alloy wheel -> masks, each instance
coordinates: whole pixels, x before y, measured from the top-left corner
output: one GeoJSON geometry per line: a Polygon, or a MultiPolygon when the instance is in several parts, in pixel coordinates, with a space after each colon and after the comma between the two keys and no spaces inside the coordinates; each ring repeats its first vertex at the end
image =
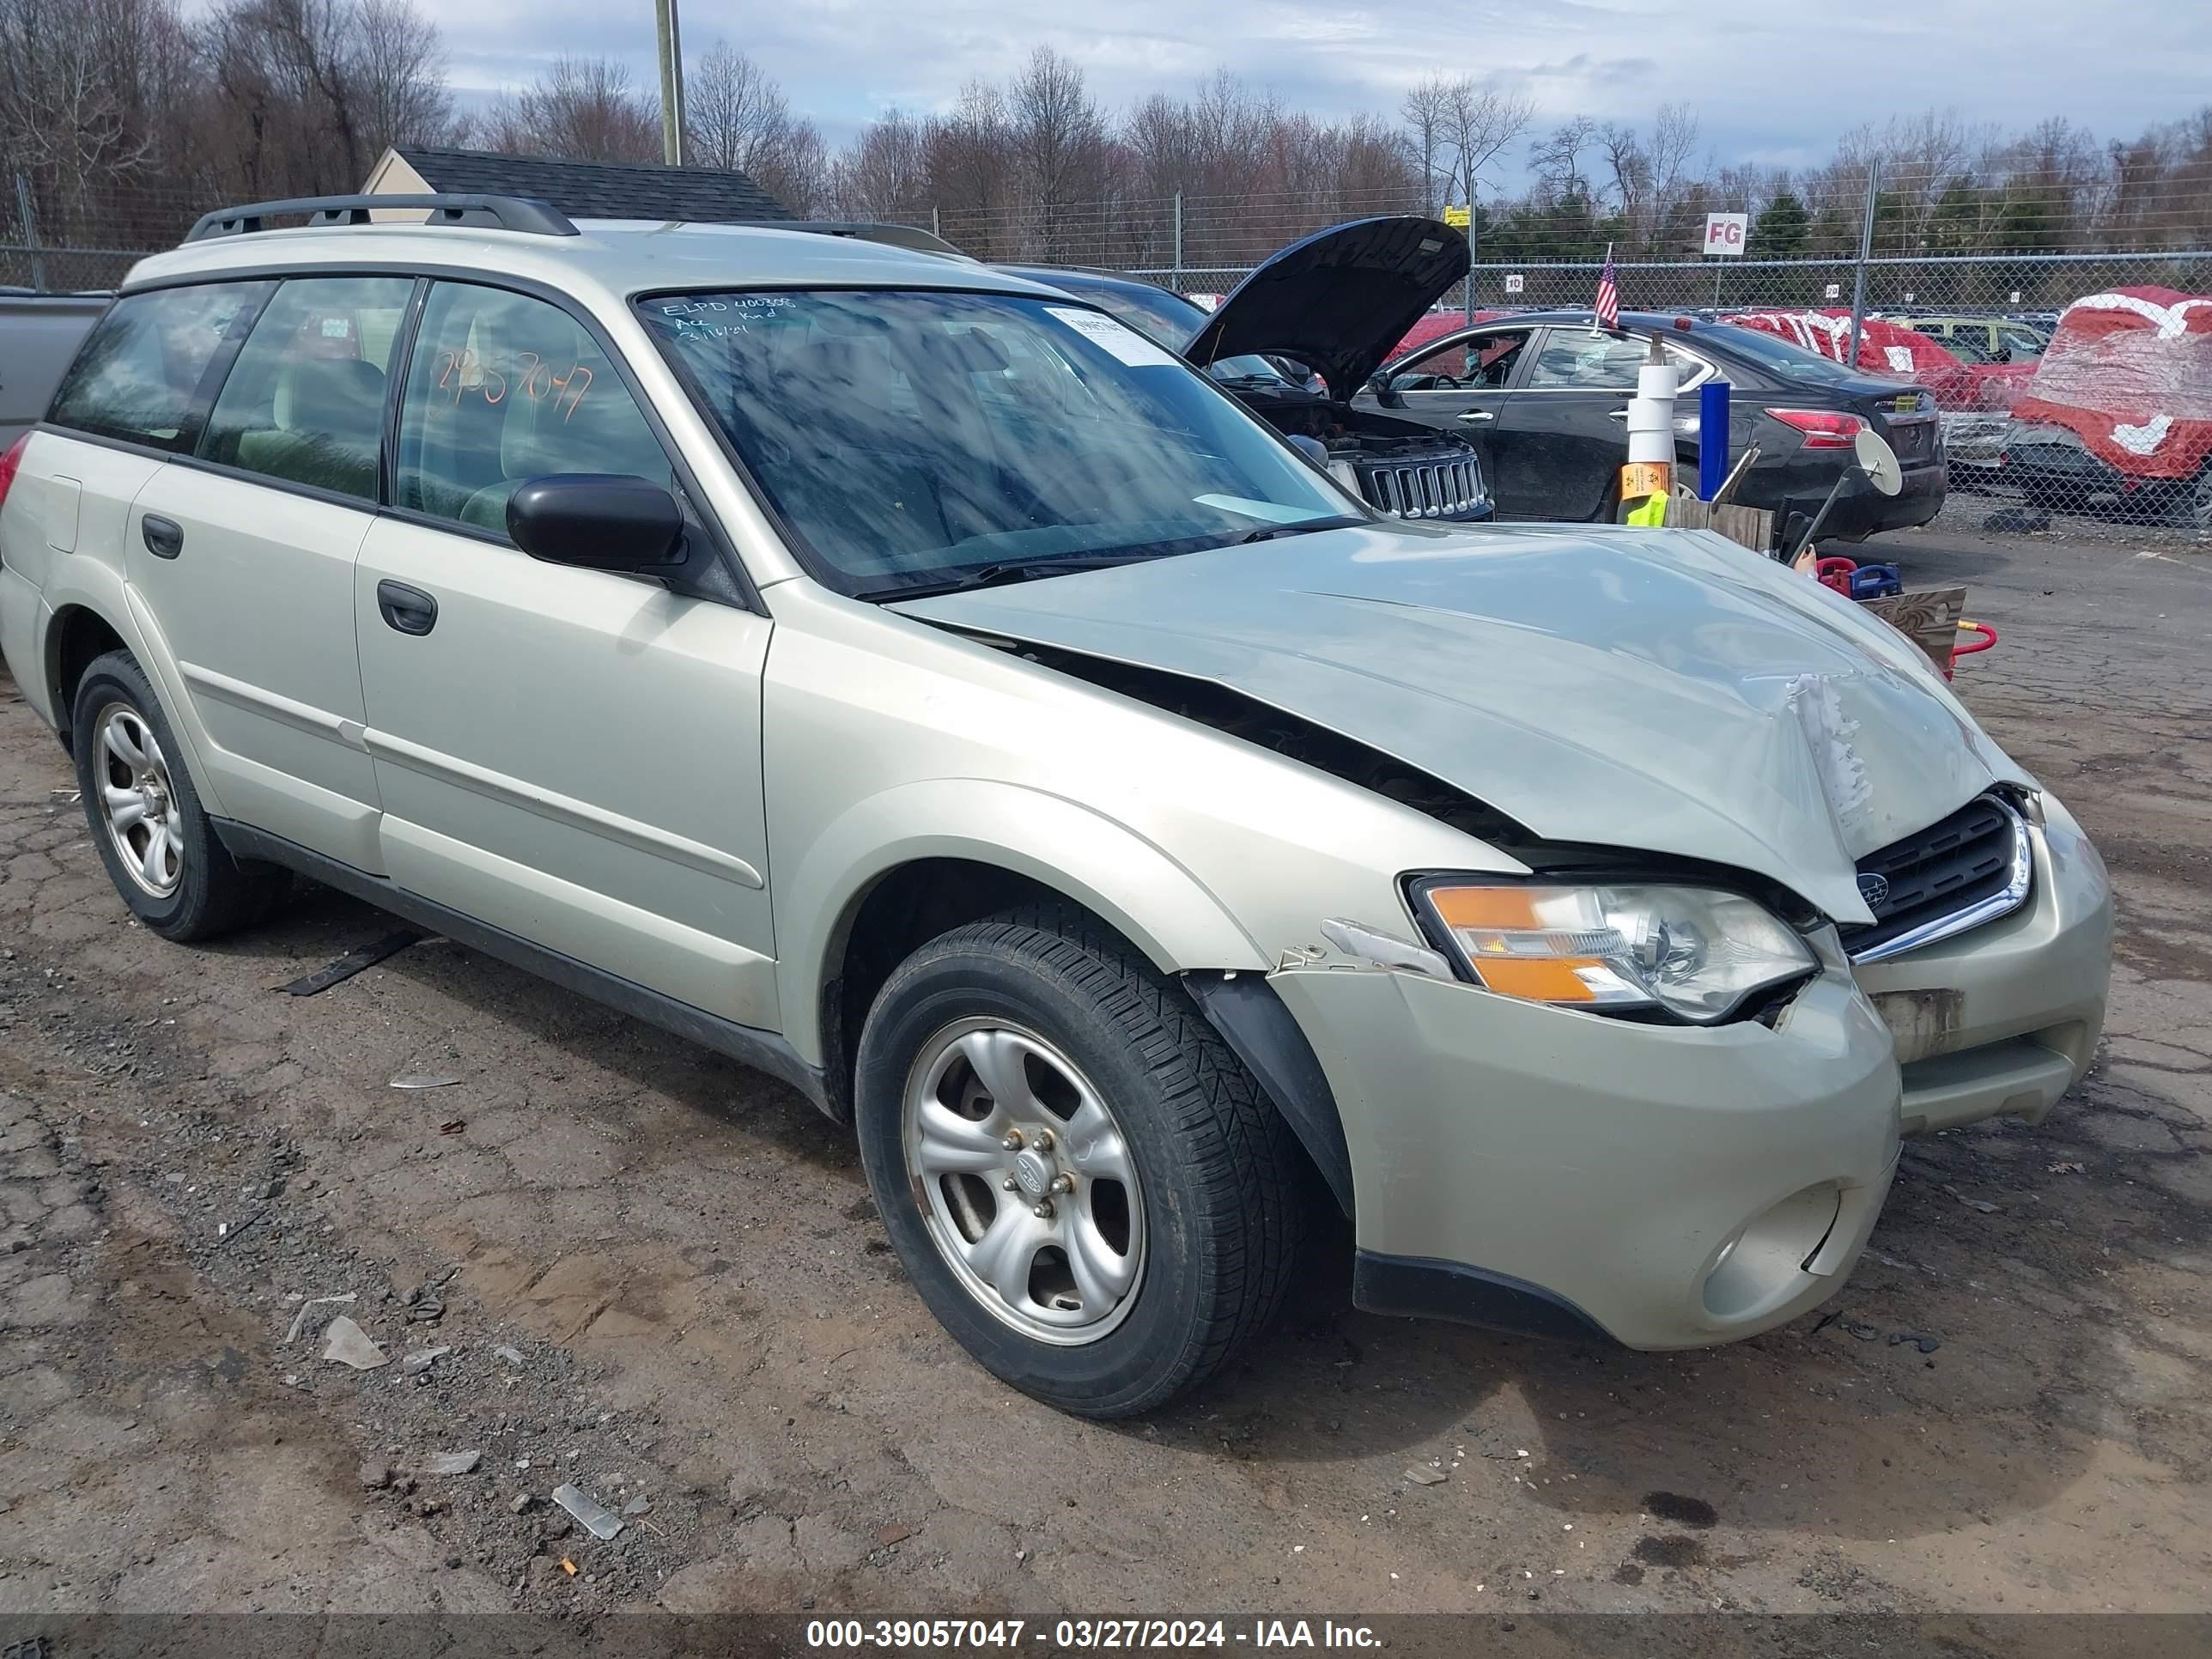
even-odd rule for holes
{"type": "Polygon", "coordinates": [[[1032,1339],[1061,1346],[1096,1342],[1117,1327],[1134,1304],[1146,1257],[1143,1206],[1133,1155],[1110,1109],[1071,1060],[1037,1033],[1000,1019],[969,1019],[948,1026],[924,1044],[908,1074],[903,1102],[903,1142],[910,1184],[933,1242],[969,1293],[999,1320],[1032,1339]]]}
{"type": "Polygon", "coordinates": [[[185,872],[183,826],[167,759],[148,722],[135,708],[118,702],[103,708],[95,723],[97,749],[94,769],[100,785],[98,810],[124,869],[137,887],[153,897],[165,898],[176,892],[185,872]]]}

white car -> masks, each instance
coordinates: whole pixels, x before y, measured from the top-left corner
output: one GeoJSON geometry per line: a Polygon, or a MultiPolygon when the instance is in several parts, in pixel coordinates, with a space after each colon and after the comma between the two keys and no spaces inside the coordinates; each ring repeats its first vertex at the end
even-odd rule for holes
{"type": "Polygon", "coordinates": [[[427,223],[370,222],[389,197],[230,210],[135,270],[35,430],[0,462],[0,649],[75,757],[91,830],[125,903],[153,933],[186,942],[253,921],[300,872],[765,1068],[848,1129],[915,1289],[981,1364],[1044,1401],[1097,1417],[1145,1411],[1218,1369],[1282,1300],[1317,1206],[1352,1218],[1362,1305],[1668,1348],[1732,1340],[1789,1320],[1841,1285],[1881,1210],[1901,1135],[2001,1113],[2039,1119],[2089,1063],[2106,1006],[2112,908],[2100,860],[2068,811],[1989,740],[1905,640],[1823,588],[1705,532],[1430,524],[1377,514],[1185,362],[1066,294],[942,257],[799,230],[572,222],[539,202],[426,198],[427,223]]]}

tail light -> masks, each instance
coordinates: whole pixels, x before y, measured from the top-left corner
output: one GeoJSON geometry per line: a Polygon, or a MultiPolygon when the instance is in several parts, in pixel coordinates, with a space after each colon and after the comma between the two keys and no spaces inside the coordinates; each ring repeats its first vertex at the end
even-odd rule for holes
{"type": "Polygon", "coordinates": [[[0,457],[0,506],[3,506],[16,474],[30,434],[26,433],[16,440],[0,457]]]}
{"type": "Polygon", "coordinates": [[[1854,414],[1814,410],[1768,409],[1769,416],[1803,434],[1802,447],[1810,449],[1849,449],[1860,432],[1868,428],[1869,422],[1862,416],[1854,414]]]}

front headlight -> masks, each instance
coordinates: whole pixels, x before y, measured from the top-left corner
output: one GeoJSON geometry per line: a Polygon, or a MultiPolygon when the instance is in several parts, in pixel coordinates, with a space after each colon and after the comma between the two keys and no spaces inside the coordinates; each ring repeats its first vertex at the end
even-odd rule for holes
{"type": "Polygon", "coordinates": [[[1659,1009],[1695,1024],[1723,1020],[1753,994],[1810,972],[1817,963],[1805,941],[1756,902],[1730,891],[1685,886],[1488,884],[1447,876],[1423,880],[1413,889],[1435,932],[1486,990],[1525,1000],[1609,1012],[1659,1009]]]}

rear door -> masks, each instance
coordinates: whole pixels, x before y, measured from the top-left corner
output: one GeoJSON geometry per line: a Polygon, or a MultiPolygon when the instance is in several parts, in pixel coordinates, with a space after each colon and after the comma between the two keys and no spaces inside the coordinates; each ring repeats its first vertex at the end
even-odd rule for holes
{"type": "Polygon", "coordinates": [[[453,909],[625,981],[748,1027],[777,1029],[762,782],[760,689],[771,623],[734,604],[674,593],[653,579],[538,562],[516,549],[505,531],[507,500],[530,477],[574,472],[631,474],[668,486],[674,476],[665,444],[596,327],[550,301],[487,286],[440,281],[428,289],[399,403],[392,508],[371,530],[354,574],[353,611],[378,790],[383,864],[397,883],[453,909]]]}
{"type": "Polygon", "coordinates": [[[1473,443],[1501,512],[1512,483],[1500,476],[1505,463],[1498,441],[1530,339],[1540,331],[1522,325],[1489,327],[1455,334],[1431,346],[1390,373],[1389,389],[1401,401],[1389,412],[1456,435],[1473,443]]]}
{"type": "Polygon", "coordinates": [[[125,566],[164,640],[208,748],[202,757],[227,811],[265,830],[355,866],[374,869],[376,793],[371,762],[362,744],[364,708],[354,647],[352,565],[375,515],[389,360],[415,283],[410,277],[351,276],[286,279],[258,311],[185,459],[169,462],[138,494],[125,529],[125,566]]]}

